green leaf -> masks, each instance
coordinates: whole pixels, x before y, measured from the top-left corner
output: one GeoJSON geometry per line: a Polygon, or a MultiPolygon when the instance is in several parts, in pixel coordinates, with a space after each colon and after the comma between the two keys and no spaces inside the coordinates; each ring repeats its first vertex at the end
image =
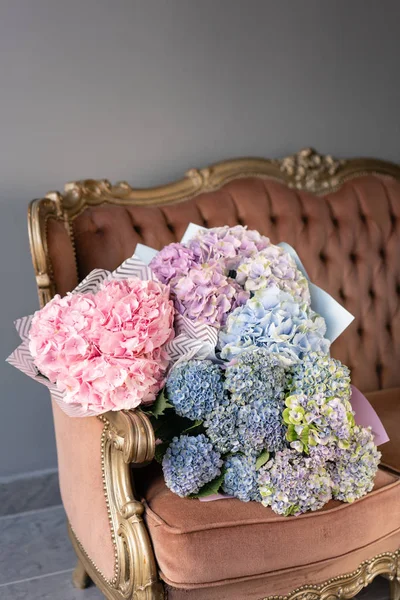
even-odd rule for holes
{"type": "Polygon", "coordinates": [[[168,401],[166,397],[163,388],[158,395],[155,402],[151,407],[149,412],[153,417],[157,418],[164,415],[165,411],[173,407],[168,401]]]}
{"type": "Polygon", "coordinates": [[[156,461],[160,464],[161,464],[165,454],[169,446],[169,442],[164,442],[156,445],[155,450],[155,455],[154,457],[156,461]]]}
{"type": "Polygon", "coordinates": [[[225,476],[225,472],[222,472],[221,475],[212,481],[206,484],[201,488],[197,494],[193,494],[188,497],[192,498],[200,498],[210,496],[218,493],[222,485],[225,476]]]}
{"type": "Polygon", "coordinates": [[[259,470],[262,466],[268,462],[270,454],[268,451],[264,450],[257,458],[256,463],[256,470],[259,470]]]}
{"type": "Polygon", "coordinates": [[[191,423],[193,424],[191,425],[182,432],[183,433],[185,434],[190,432],[192,433],[196,433],[198,432],[193,431],[201,428],[203,431],[203,421],[199,420],[197,420],[191,423]]]}

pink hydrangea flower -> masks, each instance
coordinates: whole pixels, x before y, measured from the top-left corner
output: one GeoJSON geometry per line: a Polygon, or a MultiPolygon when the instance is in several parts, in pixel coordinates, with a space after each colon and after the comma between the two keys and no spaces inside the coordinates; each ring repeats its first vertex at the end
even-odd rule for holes
{"type": "Polygon", "coordinates": [[[78,403],[99,413],[111,410],[136,407],[141,403],[152,402],[163,385],[165,372],[168,365],[168,357],[161,347],[173,337],[173,304],[169,297],[169,288],[161,283],[133,278],[125,281],[106,281],[96,294],[68,294],[63,299],[58,295],[34,316],[30,332],[30,350],[38,369],[64,393],[64,400],[68,403],[78,403]]]}

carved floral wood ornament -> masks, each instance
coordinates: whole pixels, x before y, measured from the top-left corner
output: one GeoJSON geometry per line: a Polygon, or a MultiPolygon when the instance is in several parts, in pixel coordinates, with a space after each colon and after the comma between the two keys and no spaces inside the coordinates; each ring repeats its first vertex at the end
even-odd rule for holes
{"type": "MultiPolygon", "coordinates": [[[[248,177],[271,178],[296,189],[322,195],[337,189],[347,180],[366,173],[379,173],[400,179],[400,167],[390,163],[370,159],[336,160],[330,156],[323,156],[310,148],[280,160],[269,160],[256,158],[238,159],[219,163],[203,169],[191,169],[183,179],[167,185],[148,189],[135,189],[125,182],[113,185],[107,180],[88,180],[66,184],[64,194],[53,192],[41,199],[32,201],[29,209],[28,222],[31,250],[41,307],[55,295],[56,290],[47,242],[47,224],[51,218],[63,224],[74,247],[72,221],[88,207],[107,203],[119,205],[165,205],[182,202],[203,192],[217,189],[233,179],[248,177]]],[[[91,561],[71,529],[69,534],[80,561],[74,576],[75,585],[85,587],[89,575],[106,597],[115,600],[159,600],[164,597],[164,588],[159,580],[156,562],[148,533],[142,517],[144,509],[133,488],[130,464],[146,465],[154,458],[155,446],[154,433],[147,417],[138,410],[107,413],[100,417],[103,424],[102,446],[102,464],[104,491],[111,528],[115,557],[115,571],[112,579],[108,581],[91,561]]],[[[360,565],[356,571],[333,579],[318,586],[305,586],[284,597],[270,597],[264,600],[327,600],[352,598],[378,575],[383,574],[391,580],[391,596],[393,600],[400,600],[400,551],[380,555],[360,565]]]]}

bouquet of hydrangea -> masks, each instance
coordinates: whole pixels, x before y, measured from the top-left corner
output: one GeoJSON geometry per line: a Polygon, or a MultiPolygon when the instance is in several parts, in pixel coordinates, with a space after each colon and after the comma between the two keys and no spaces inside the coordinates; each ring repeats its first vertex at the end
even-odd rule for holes
{"type": "Polygon", "coordinates": [[[349,369],[328,355],[332,336],[332,311],[314,310],[332,300],[322,289],[322,303],[292,249],[271,244],[269,239],[242,226],[199,229],[187,242],[170,244],[154,256],[149,265],[136,253],[112,273],[96,269],[70,294],[52,299],[42,310],[15,323],[23,341],[8,361],[27,374],[45,384],[64,411],[71,416],[98,415],[109,410],[131,409],[141,405],[152,418],[157,437],[156,457],[162,464],[166,485],[181,497],[202,497],[220,493],[245,501],[257,501],[283,515],[295,515],[320,508],[332,498],[350,503],[371,491],[380,458],[371,429],[355,421],[349,369]]]}
{"type": "Polygon", "coordinates": [[[165,387],[157,400],[153,414],[158,441],[157,456],[162,465],[166,484],[173,492],[183,497],[204,497],[218,492],[246,501],[257,501],[283,515],[295,515],[320,508],[332,498],[351,503],[372,489],[380,458],[371,429],[356,425],[351,400],[350,372],[348,368],[329,356],[330,341],[327,337],[325,318],[313,310],[308,280],[290,253],[257,232],[238,226],[200,230],[185,244],[174,243],[166,247],[153,258],[149,265],[161,283],[169,285],[177,316],[182,319],[213,330],[215,334],[215,346],[207,358],[180,356],[169,371],[165,387]]]}

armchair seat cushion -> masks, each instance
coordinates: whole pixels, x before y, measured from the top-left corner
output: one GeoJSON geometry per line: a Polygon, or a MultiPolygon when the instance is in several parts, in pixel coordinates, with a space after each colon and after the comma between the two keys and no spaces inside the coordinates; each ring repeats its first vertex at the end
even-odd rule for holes
{"type": "MultiPolygon", "coordinates": [[[[343,557],[352,552],[355,557],[359,549],[367,551],[360,556],[372,558],[375,554],[373,545],[384,539],[386,548],[391,544],[387,541],[394,536],[393,550],[400,546],[400,481],[397,476],[380,469],[376,478],[374,490],[367,496],[352,504],[345,504],[332,500],[322,510],[297,517],[282,517],[257,503],[243,503],[235,499],[229,499],[207,502],[191,499],[183,499],[171,493],[164,483],[161,473],[157,467],[156,473],[149,474],[141,484],[145,507],[145,516],[162,577],[171,587],[189,590],[195,588],[213,587],[258,578],[284,570],[288,572],[343,557]]],[[[203,598],[214,598],[210,591],[203,598]]],[[[289,578],[287,591],[293,589],[289,578]]],[[[347,570],[341,565],[341,574],[347,570]]]]}

